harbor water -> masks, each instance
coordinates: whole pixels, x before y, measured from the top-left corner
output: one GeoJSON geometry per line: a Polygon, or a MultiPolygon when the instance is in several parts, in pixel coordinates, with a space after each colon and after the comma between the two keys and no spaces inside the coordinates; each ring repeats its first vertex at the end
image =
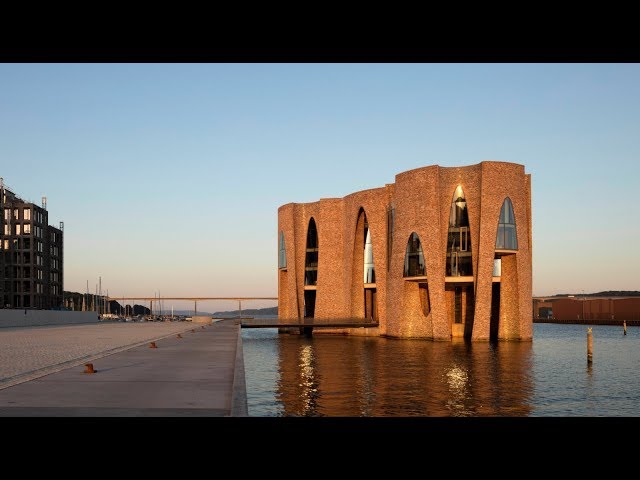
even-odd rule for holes
{"type": "Polygon", "coordinates": [[[629,327],[626,336],[620,326],[593,326],[593,364],[587,365],[587,325],[534,324],[533,342],[444,342],[319,334],[309,338],[297,335],[278,334],[277,329],[246,329],[242,331],[249,415],[263,417],[290,416],[364,417],[525,416],[607,416],[640,416],[640,327],[629,327]]]}

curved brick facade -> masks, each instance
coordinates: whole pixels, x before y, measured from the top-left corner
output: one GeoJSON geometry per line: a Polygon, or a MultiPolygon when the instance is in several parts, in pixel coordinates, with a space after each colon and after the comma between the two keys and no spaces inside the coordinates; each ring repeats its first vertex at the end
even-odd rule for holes
{"type": "Polygon", "coordinates": [[[375,269],[375,289],[369,291],[369,306],[374,291],[375,314],[380,327],[332,330],[341,333],[441,340],[463,337],[473,340],[531,340],[532,334],[531,182],[522,165],[503,162],[487,161],[464,167],[429,166],[397,174],[395,183],[379,188],[357,192],[342,198],[321,199],[311,203],[289,203],[278,208],[278,240],[284,233],[287,265],[278,271],[279,293],[279,318],[284,321],[305,317],[305,258],[308,226],[311,218],[315,220],[318,236],[317,280],[315,287],[315,308],[312,316],[318,319],[364,318],[373,311],[365,307],[365,286],[363,276],[364,217],[370,229],[375,269]],[[452,199],[457,186],[462,186],[468,214],[468,230],[473,275],[466,277],[446,276],[448,231],[452,199]],[[496,237],[501,209],[507,196],[512,202],[517,234],[517,250],[496,250],[496,237]],[[403,277],[407,242],[413,231],[420,237],[427,275],[419,278],[403,277]],[[494,261],[501,258],[501,277],[493,277],[494,261]],[[389,209],[394,209],[393,231],[388,235],[389,209]]]}

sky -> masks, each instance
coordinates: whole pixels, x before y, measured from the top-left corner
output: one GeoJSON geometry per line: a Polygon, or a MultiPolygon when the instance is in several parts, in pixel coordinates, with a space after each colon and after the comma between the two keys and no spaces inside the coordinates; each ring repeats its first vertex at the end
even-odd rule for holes
{"type": "MultiPolygon", "coordinates": [[[[611,290],[640,290],[639,216],[635,194],[640,177],[640,64],[394,63],[231,63],[163,64],[137,63],[5,64],[0,64],[0,176],[21,197],[39,204],[46,195],[50,225],[64,221],[64,283],[66,291],[94,291],[99,277],[111,296],[277,296],[277,208],[289,202],[310,202],[394,183],[396,174],[427,165],[464,166],[491,159],[522,164],[532,178],[533,296],[611,290]]],[[[197,307],[211,312],[234,307],[238,304],[218,302],[197,307]]],[[[276,305],[274,301],[243,303],[243,309],[276,305]]]]}

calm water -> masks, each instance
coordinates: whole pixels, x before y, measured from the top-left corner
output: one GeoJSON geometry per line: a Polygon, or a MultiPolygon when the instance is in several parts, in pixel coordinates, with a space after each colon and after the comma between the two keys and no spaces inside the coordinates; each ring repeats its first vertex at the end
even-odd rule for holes
{"type": "Polygon", "coordinates": [[[534,341],[525,343],[501,342],[495,345],[486,343],[441,342],[320,335],[309,337],[278,334],[275,329],[246,329],[242,331],[249,412],[252,416],[640,416],[640,327],[629,327],[625,337],[620,326],[594,326],[594,360],[592,368],[586,365],[586,325],[534,324],[534,341]]]}

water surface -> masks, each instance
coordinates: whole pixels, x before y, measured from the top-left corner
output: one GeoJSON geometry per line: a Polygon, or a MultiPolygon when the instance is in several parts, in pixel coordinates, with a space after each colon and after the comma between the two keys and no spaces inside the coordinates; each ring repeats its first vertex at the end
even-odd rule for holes
{"type": "Polygon", "coordinates": [[[274,329],[246,329],[242,331],[249,412],[251,416],[492,416],[638,416],[640,407],[640,327],[630,327],[624,337],[620,326],[594,326],[594,362],[590,368],[586,360],[586,325],[534,324],[534,341],[527,342],[474,343],[325,335],[304,336],[280,334],[274,329]]]}

